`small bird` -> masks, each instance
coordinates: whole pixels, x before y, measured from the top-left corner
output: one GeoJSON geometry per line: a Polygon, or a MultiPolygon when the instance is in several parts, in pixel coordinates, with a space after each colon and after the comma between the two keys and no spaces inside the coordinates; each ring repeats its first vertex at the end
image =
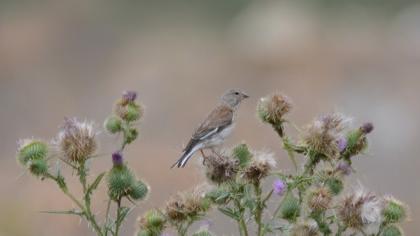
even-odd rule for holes
{"type": "Polygon", "coordinates": [[[181,158],[174,163],[171,168],[175,166],[180,167],[184,167],[193,154],[199,150],[202,152],[203,157],[205,157],[203,149],[210,149],[214,152],[214,147],[221,145],[226,137],[230,134],[233,129],[235,112],[242,100],[250,97],[242,91],[235,89],[233,89],[226,92],[221,98],[221,104],[213,110],[195,131],[187,145],[184,149],[181,158]]]}

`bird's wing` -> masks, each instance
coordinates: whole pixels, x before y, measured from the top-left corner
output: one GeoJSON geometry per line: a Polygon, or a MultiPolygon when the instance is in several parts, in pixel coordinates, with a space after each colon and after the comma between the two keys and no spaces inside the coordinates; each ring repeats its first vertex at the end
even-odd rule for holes
{"type": "Polygon", "coordinates": [[[213,110],[195,131],[191,139],[187,145],[184,150],[190,149],[202,140],[212,136],[231,124],[233,120],[233,110],[226,106],[219,106],[213,110]]]}

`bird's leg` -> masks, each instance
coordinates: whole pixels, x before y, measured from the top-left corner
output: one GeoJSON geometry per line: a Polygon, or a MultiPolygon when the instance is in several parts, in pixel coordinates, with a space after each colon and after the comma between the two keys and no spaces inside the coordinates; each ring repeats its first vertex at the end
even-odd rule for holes
{"type": "Polygon", "coordinates": [[[203,150],[204,149],[200,149],[200,151],[203,157],[203,165],[204,165],[208,157],[206,156],[203,150]]]}

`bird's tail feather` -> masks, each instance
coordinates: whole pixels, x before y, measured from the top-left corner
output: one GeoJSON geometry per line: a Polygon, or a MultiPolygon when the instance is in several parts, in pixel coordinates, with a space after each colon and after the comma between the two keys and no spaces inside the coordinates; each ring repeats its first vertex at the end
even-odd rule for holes
{"type": "Polygon", "coordinates": [[[172,168],[176,166],[179,168],[181,167],[185,167],[185,166],[190,158],[191,158],[196,151],[200,149],[202,145],[198,144],[200,145],[197,145],[192,148],[185,150],[183,154],[180,159],[179,159],[170,167],[172,168]]]}

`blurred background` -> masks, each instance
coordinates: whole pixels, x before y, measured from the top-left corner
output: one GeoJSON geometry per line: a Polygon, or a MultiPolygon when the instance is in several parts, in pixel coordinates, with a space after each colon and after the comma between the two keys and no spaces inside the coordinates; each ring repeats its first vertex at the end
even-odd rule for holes
{"type": "MultiPolygon", "coordinates": [[[[187,168],[169,170],[169,166],[178,158],[183,147],[198,124],[217,103],[220,95],[229,88],[236,87],[243,89],[252,97],[240,107],[237,127],[225,147],[244,141],[256,149],[273,150],[281,169],[291,169],[291,164],[282,150],[277,137],[270,127],[260,124],[255,115],[255,107],[259,98],[274,91],[284,92],[292,98],[295,106],[290,118],[301,127],[319,113],[338,111],[356,118],[353,122],[358,125],[365,121],[372,121],[376,128],[371,138],[370,152],[356,161],[357,176],[352,178],[349,185],[361,184],[380,194],[391,193],[411,206],[411,221],[403,225],[407,235],[416,235],[419,229],[420,200],[420,157],[420,108],[420,2],[413,0],[280,0],[274,1],[254,0],[171,0],[139,1],[127,0],[113,1],[85,0],[59,1],[55,0],[29,1],[0,0],[0,141],[0,236],[53,235],[94,235],[77,217],[40,214],[41,210],[61,210],[71,208],[73,204],[64,197],[53,183],[39,181],[24,173],[15,161],[16,139],[28,137],[38,137],[48,140],[54,137],[64,117],[74,116],[96,121],[99,129],[123,90],[129,89],[138,91],[140,100],[146,107],[146,114],[141,124],[141,138],[127,148],[126,158],[134,171],[151,185],[152,191],[148,200],[140,204],[125,224],[123,235],[134,235],[136,218],[148,208],[162,206],[169,197],[179,191],[189,190],[206,179],[193,161],[187,168]]],[[[119,140],[101,132],[101,158],[93,163],[92,168],[95,173],[111,167],[110,153],[117,148],[119,140]]],[[[224,216],[213,214],[214,225],[211,229],[219,235],[236,235],[236,228],[224,216]]],[[[95,198],[95,206],[98,214],[104,214],[105,192],[103,186],[95,198]]]]}

